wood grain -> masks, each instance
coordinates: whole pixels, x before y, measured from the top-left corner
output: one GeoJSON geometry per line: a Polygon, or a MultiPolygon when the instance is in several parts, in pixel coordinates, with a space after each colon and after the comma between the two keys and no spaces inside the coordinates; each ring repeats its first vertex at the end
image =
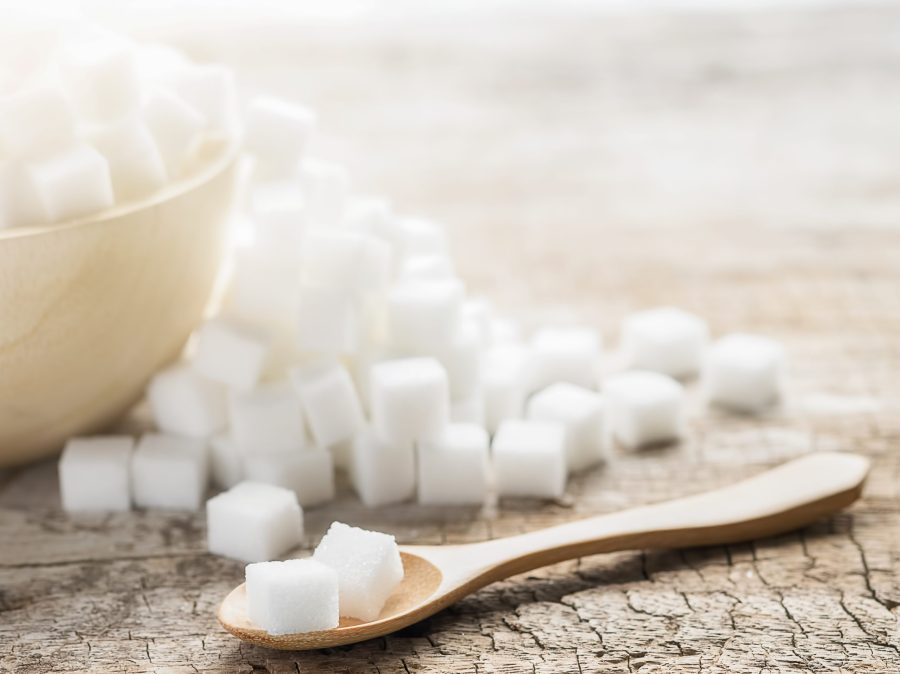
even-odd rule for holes
{"type": "Polygon", "coordinates": [[[583,558],[493,584],[422,623],[392,637],[327,651],[298,654],[243,646],[215,623],[215,608],[242,577],[241,565],[204,554],[202,515],[139,513],[73,521],[59,513],[53,464],[0,473],[0,670],[20,672],[593,672],[894,671],[900,658],[900,505],[900,230],[900,145],[897,138],[900,10],[888,7],[621,15],[562,9],[473,23],[458,15],[404,20],[404,30],[330,27],[269,37],[295,57],[276,68],[256,56],[262,33],[247,31],[246,39],[197,44],[197,55],[241,59],[245,81],[310,102],[320,110],[327,154],[346,156],[362,189],[389,193],[405,211],[431,214],[451,226],[459,267],[471,287],[529,323],[571,315],[597,327],[611,344],[626,312],[658,303],[675,304],[708,317],[715,332],[753,329],[783,340],[792,360],[788,405],[758,420],[705,411],[691,387],[688,435],[678,446],[648,453],[618,454],[608,467],[575,478],[561,504],[505,503],[493,511],[396,506],[367,512],[343,491],[335,506],[307,513],[307,550],[335,518],[395,533],[404,544],[433,544],[482,541],[723,485],[793,456],[816,450],[853,449],[874,460],[865,498],[847,512],[794,534],[703,550],[624,552],[583,558]],[[654,155],[672,158],[673,147],[699,149],[669,171],[641,170],[654,155]],[[698,177],[668,183],[666,177],[699,165],[706,169],[698,177]]]}

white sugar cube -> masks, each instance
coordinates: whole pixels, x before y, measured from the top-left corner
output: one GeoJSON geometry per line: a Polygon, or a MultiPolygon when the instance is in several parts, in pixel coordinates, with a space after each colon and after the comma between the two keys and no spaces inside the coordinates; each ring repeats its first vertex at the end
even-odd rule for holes
{"type": "Polygon", "coordinates": [[[478,332],[480,342],[482,346],[487,346],[491,344],[492,340],[492,335],[493,309],[491,303],[486,298],[480,297],[469,297],[463,303],[461,309],[461,315],[463,322],[468,322],[474,325],[478,332]]]}
{"type": "Polygon", "coordinates": [[[676,440],[681,433],[683,426],[683,386],[669,376],[654,372],[636,370],[623,373],[610,378],[606,383],[603,390],[607,413],[606,420],[611,435],[621,444],[629,449],[676,440]]]}
{"type": "Polygon", "coordinates": [[[404,281],[394,286],[388,293],[388,317],[390,341],[395,347],[419,350],[433,348],[447,345],[455,333],[459,320],[460,311],[464,293],[463,284],[457,279],[442,279],[422,281],[404,281]]]}
{"type": "Polygon", "coordinates": [[[501,496],[552,498],[561,497],[565,490],[567,468],[566,464],[565,431],[561,424],[547,422],[511,420],[501,423],[493,439],[492,448],[492,464],[497,493],[501,496]]]}
{"type": "MultiPolygon", "coordinates": [[[[280,247],[290,248],[292,253],[300,249],[304,230],[307,223],[307,205],[298,185],[292,181],[274,181],[255,185],[250,193],[249,202],[250,217],[253,221],[255,238],[258,244],[276,249],[280,247]]],[[[292,255],[295,262],[297,258],[292,255]]]]}
{"type": "Polygon", "coordinates": [[[344,366],[335,362],[322,367],[302,368],[292,371],[292,380],[299,393],[306,419],[316,443],[320,446],[327,448],[353,438],[364,422],[362,407],[350,374],[344,366]]]}
{"type": "Polygon", "coordinates": [[[534,352],[528,347],[517,344],[493,346],[486,352],[482,364],[482,386],[484,393],[485,417],[487,430],[494,434],[504,420],[523,418],[525,409],[525,401],[528,389],[533,378],[534,352]]]}
{"type": "Polygon", "coordinates": [[[469,423],[481,426],[485,426],[486,422],[486,410],[484,393],[482,388],[478,387],[471,395],[466,398],[456,401],[451,401],[450,414],[450,421],[453,423],[469,423]]]}
{"type": "Polygon", "coordinates": [[[264,326],[293,324],[300,293],[299,271],[296,258],[282,247],[258,241],[250,245],[237,246],[234,251],[233,264],[226,307],[228,314],[245,323],[264,326]]]}
{"type": "Polygon", "coordinates": [[[183,173],[187,159],[192,152],[197,141],[205,126],[205,118],[181,98],[171,92],[162,89],[151,92],[143,103],[141,113],[143,120],[152,134],[165,165],[169,178],[177,178],[183,173]]]}
{"type": "Polygon", "coordinates": [[[295,493],[301,506],[305,507],[318,505],[333,500],[335,491],[333,456],[329,450],[321,449],[307,449],[307,450],[269,454],[255,454],[244,456],[244,468],[247,479],[258,482],[275,485],[290,489],[295,493]]]}
{"type": "Polygon", "coordinates": [[[300,399],[290,385],[284,382],[267,383],[248,391],[233,391],[229,397],[229,409],[232,437],[240,451],[245,454],[261,454],[300,451],[306,446],[305,430],[300,399]]]}
{"type": "Polygon", "coordinates": [[[233,73],[226,67],[218,65],[200,65],[183,68],[173,82],[173,88],[175,92],[205,118],[207,125],[215,130],[228,131],[234,127],[237,116],[236,102],[237,98],[233,73]]]}
{"type": "Polygon", "coordinates": [[[125,40],[93,37],[88,40],[78,40],[68,43],[58,55],[59,72],[69,98],[80,115],[87,119],[98,121],[107,121],[122,117],[138,108],[140,97],[140,83],[134,48],[125,40]]]}
{"type": "Polygon", "coordinates": [[[92,128],[88,137],[89,141],[108,161],[114,196],[118,202],[139,198],[155,192],[165,185],[167,180],[166,168],[161,154],[151,133],[144,123],[137,118],[130,117],[92,128]]]}
{"type": "Polygon", "coordinates": [[[732,334],[719,339],[711,348],[705,368],[704,376],[707,393],[711,401],[718,405],[738,411],[752,413],[759,412],[777,403],[782,394],[786,357],[783,347],[776,341],[763,336],[747,334],[732,334]]]}
{"type": "Polygon", "coordinates": [[[298,339],[297,344],[302,350],[315,353],[334,354],[348,354],[357,351],[359,340],[359,317],[353,295],[343,290],[321,287],[302,287],[299,292],[297,333],[298,339]]]}
{"type": "Polygon", "coordinates": [[[71,146],[76,140],[76,126],[74,112],[60,90],[47,86],[25,90],[0,98],[0,147],[14,157],[28,160],[41,158],[49,154],[57,153],[71,146]]]}
{"type": "Polygon", "coordinates": [[[597,463],[604,459],[603,406],[602,396],[596,392],[564,382],[551,385],[535,394],[527,402],[527,419],[537,421],[555,422],[564,426],[567,463],[569,472],[577,472],[597,463]]]}
{"type": "Polygon", "coordinates": [[[401,250],[402,259],[418,256],[433,255],[449,256],[448,246],[445,231],[440,225],[434,222],[418,218],[401,218],[397,224],[399,245],[401,250]]]}
{"type": "Polygon", "coordinates": [[[516,321],[509,319],[496,317],[490,320],[489,335],[489,344],[496,346],[521,343],[522,339],[522,332],[521,327],[516,321]]]}
{"type": "Polygon", "coordinates": [[[350,189],[350,176],[344,167],[337,164],[317,160],[307,159],[300,163],[299,178],[309,206],[310,217],[313,222],[323,225],[333,225],[341,222],[344,216],[350,189]]]}
{"type": "Polygon", "coordinates": [[[314,552],[313,559],[337,571],[340,595],[340,615],[367,621],[376,620],[387,600],[403,579],[404,573],[403,564],[394,537],[383,533],[368,531],[334,521],[314,552]]]}
{"type": "Polygon", "coordinates": [[[449,424],[436,438],[418,444],[418,498],[420,503],[433,504],[483,504],[488,493],[489,437],[483,427],[476,424],[449,424]]]}
{"type": "Polygon", "coordinates": [[[20,161],[0,159],[0,230],[10,227],[39,225],[45,222],[46,216],[24,164],[20,161]]]}
{"type": "Polygon", "coordinates": [[[447,372],[451,399],[455,401],[465,399],[474,394],[479,385],[481,369],[481,338],[478,327],[473,321],[461,321],[446,345],[434,349],[431,353],[436,356],[445,368],[447,372]]]}
{"type": "Polygon", "coordinates": [[[29,162],[27,169],[29,179],[41,204],[46,221],[56,223],[99,212],[112,206],[114,199],[109,165],[106,159],[95,149],[87,145],[74,145],[46,157],[29,162]]]}
{"type": "Polygon", "coordinates": [[[208,462],[207,449],[203,440],[163,434],[145,434],[139,441],[132,458],[131,473],[134,502],[138,507],[177,510],[197,510],[202,504],[208,482],[208,462]]]}
{"type": "Polygon", "coordinates": [[[455,274],[453,263],[449,258],[443,255],[418,255],[405,259],[399,274],[402,279],[412,281],[421,280],[453,278],[455,274]]]}
{"type": "Polygon", "coordinates": [[[267,561],[284,554],[301,543],[303,534],[303,513],[292,491],[276,486],[246,481],[208,500],[206,504],[207,526],[207,546],[211,553],[247,562],[267,561]]]}
{"type": "Polygon", "coordinates": [[[624,320],[622,330],[622,346],[627,364],[632,368],[659,372],[678,379],[694,376],[699,372],[708,339],[709,330],[706,322],[694,315],[673,307],[662,307],[634,313],[624,320]]]}
{"type": "Polygon", "coordinates": [[[307,107],[270,97],[257,97],[252,100],[248,106],[245,117],[245,128],[244,147],[269,171],[284,173],[293,170],[300,159],[315,126],[316,114],[307,107]]]}
{"type": "Polygon", "coordinates": [[[532,382],[532,390],[537,390],[557,382],[563,381],[587,388],[595,388],[597,380],[596,373],[600,356],[600,339],[594,330],[578,327],[552,327],[539,330],[532,338],[531,343],[534,354],[534,378],[532,382]]]}
{"type": "Polygon", "coordinates": [[[446,371],[438,361],[432,358],[410,358],[382,362],[375,365],[371,373],[370,413],[374,430],[382,440],[393,446],[406,446],[435,434],[443,429],[449,418],[449,391],[446,371]]]}
{"type": "Polygon", "coordinates": [[[414,445],[397,445],[387,444],[366,428],[357,435],[352,442],[350,461],[350,473],[354,488],[365,506],[374,507],[406,501],[414,496],[416,482],[414,445]]]}
{"type": "Polygon", "coordinates": [[[250,564],[246,567],[245,576],[248,616],[255,625],[272,635],[291,634],[325,630],[337,627],[339,623],[339,607],[338,574],[327,566],[310,559],[294,559],[283,561],[275,561],[250,564]]]}
{"type": "Polygon", "coordinates": [[[151,380],[147,393],[156,426],[164,432],[195,437],[205,437],[224,429],[228,423],[227,396],[223,386],[200,375],[188,365],[177,364],[158,372],[151,380]]]}
{"type": "Polygon", "coordinates": [[[373,290],[385,288],[390,278],[391,259],[389,246],[376,237],[353,231],[336,231],[314,228],[306,233],[302,241],[300,265],[302,282],[309,286],[348,290],[373,290]]]}
{"type": "Polygon", "coordinates": [[[68,512],[88,512],[125,511],[131,508],[130,465],[134,441],[128,436],[107,436],[108,437],[73,438],[68,441],[59,461],[58,466],[62,507],[68,512]]]}
{"type": "Polygon", "coordinates": [[[238,390],[247,390],[252,388],[259,380],[265,366],[270,345],[268,337],[258,330],[234,320],[217,318],[207,321],[196,334],[196,350],[192,362],[194,369],[203,376],[238,390]]]}
{"type": "Polygon", "coordinates": [[[220,434],[210,439],[210,468],[212,481],[217,486],[224,489],[230,489],[244,479],[244,473],[243,456],[229,434],[220,434]]]}

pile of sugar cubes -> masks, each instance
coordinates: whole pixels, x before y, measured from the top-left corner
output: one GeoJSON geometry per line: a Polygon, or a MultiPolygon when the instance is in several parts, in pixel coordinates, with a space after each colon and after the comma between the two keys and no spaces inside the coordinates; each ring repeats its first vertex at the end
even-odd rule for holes
{"type": "Polygon", "coordinates": [[[237,106],[232,73],[225,67],[193,64],[178,51],[159,45],[141,45],[89,25],[68,26],[40,58],[24,67],[16,56],[16,45],[0,44],[0,228],[55,224],[90,215],[149,196],[199,167],[199,150],[208,142],[227,140],[236,134],[237,106]]]}

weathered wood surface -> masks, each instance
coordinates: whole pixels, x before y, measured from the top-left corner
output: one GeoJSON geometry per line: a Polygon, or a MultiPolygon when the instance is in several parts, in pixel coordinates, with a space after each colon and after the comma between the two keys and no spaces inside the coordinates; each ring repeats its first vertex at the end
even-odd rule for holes
{"type": "MultiPolygon", "coordinates": [[[[715,332],[751,328],[784,340],[792,358],[791,390],[786,408],[757,420],[707,412],[692,388],[689,433],[679,446],[626,456],[571,482],[568,504],[509,503],[493,512],[400,506],[367,512],[348,497],[307,515],[309,546],[333,518],[394,532],[403,543],[480,540],[723,484],[799,453],[841,448],[871,455],[876,464],[864,500],[846,513],[796,534],[746,545],[679,552],[646,551],[585,558],[496,584],[395,637],[325,652],[281,653],[242,646],[216,626],[213,609],[242,575],[242,565],[205,555],[202,515],[137,513],[73,521],[60,513],[52,463],[0,474],[0,670],[18,672],[366,671],[379,672],[625,672],[896,671],[900,666],[900,502],[900,230],[874,226],[900,221],[897,130],[900,11],[865,9],[792,13],[600,16],[547,10],[491,27],[477,23],[462,32],[462,19],[428,20],[418,32],[358,29],[342,42],[335,31],[314,32],[289,48],[334,76],[326,82],[306,73],[295,86],[321,109],[333,151],[355,146],[368,151],[353,167],[368,185],[398,196],[399,204],[444,218],[453,228],[460,267],[474,288],[528,319],[568,314],[597,326],[612,344],[622,314],[656,302],[680,305],[709,317],[715,332]],[[779,132],[754,138],[772,180],[762,193],[761,170],[742,133],[769,110],[764,126],[779,132]],[[679,151],[648,144],[668,118],[679,151]],[[776,104],[818,111],[808,126],[790,114],[780,120],[776,104]],[[640,172],[659,150],[671,175],[640,172]],[[714,122],[718,133],[691,151],[705,124],[714,122]],[[717,157],[726,176],[694,161],[717,157]],[[415,100],[411,116],[399,96],[415,100]],[[787,161],[777,162],[773,136],[787,161]],[[844,114],[866,113],[850,125],[844,114]],[[803,137],[792,146],[791,128],[803,137]]],[[[281,81],[271,68],[250,64],[262,86],[281,81]]],[[[212,44],[207,53],[245,56],[239,48],[212,44]]]]}

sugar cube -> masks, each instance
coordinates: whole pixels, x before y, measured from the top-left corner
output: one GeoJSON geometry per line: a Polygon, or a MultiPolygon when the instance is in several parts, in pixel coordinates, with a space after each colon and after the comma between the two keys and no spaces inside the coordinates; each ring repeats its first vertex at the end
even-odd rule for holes
{"type": "Polygon", "coordinates": [[[560,498],[565,491],[566,471],[565,429],[561,424],[548,422],[509,420],[501,423],[494,437],[492,445],[492,466],[498,495],[547,498],[560,498]]]}
{"type": "Polygon", "coordinates": [[[205,437],[224,429],[228,422],[227,397],[223,386],[200,375],[188,365],[178,364],[158,372],[152,379],[148,388],[147,395],[156,426],[164,432],[195,437],[205,437]]]}
{"type": "Polygon", "coordinates": [[[247,479],[258,482],[276,485],[293,490],[301,506],[306,507],[321,504],[334,499],[334,467],[332,453],[325,449],[307,449],[307,450],[269,454],[259,454],[247,455],[244,460],[244,466],[247,479]]]}
{"type": "Polygon", "coordinates": [[[406,446],[435,434],[443,429],[449,419],[449,391],[446,371],[438,361],[432,358],[409,358],[381,362],[373,366],[371,374],[370,413],[374,429],[381,439],[394,446],[406,446]]]}
{"type": "Polygon", "coordinates": [[[205,126],[205,118],[181,98],[170,91],[159,89],[151,92],[143,103],[141,113],[143,120],[152,134],[165,165],[167,174],[171,178],[177,178],[183,173],[187,159],[193,150],[195,144],[205,126]]]}
{"type": "Polygon", "coordinates": [[[531,343],[534,354],[534,368],[532,390],[537,390],[557,382],[564,381],[587,388],[594,388],[597,380],[596,372],[600,355],[600,341],[598,336],[593,330],[579,327],[550,327],[539,330],[533,337],[531,343]]]}
{"type": "Polygon", "coordinates": [[[398,348],[417,349],[429,349],[447,345],[457,329],[464,290],[463,284],[457,279],[439,279],[423,281],[404,281],[391,288],[388,295],[388,313],[389,331],[391,343],[398,348]]]}
{"type": "Polygon", "coordinates": [[[111,207],[114,201],[110,171],[108,162],[97,150],[87,145],[73,145],[54,154],[29,162],[27,167],[28,177],[42,206],[45,220],[56,223],[95,213],[111,207]]]}
{"type": "MultiPolygon", "coordinates": [[[[298,186],[292,181],[273,181],[266,183],[254,185],[249,198],[250,216],[253,222],[256,243],[275,251],[282,246],[289,249],[288,254],[300,249],[308,214],[306,202],[298,186]]],[[[296,257],[291,255],[295,264],[296,257]]]]}
{"type": "Polygon", "coordinates": [[[375,237],[357,232],[344,230],[334,231],[318,228],[314,228],[306,233],[302,241],[300,265],[302,282],[308,286],[328,288],[336,290],[365,290],[384,287],[389,279],[391,261],[389,246],[375,237]]]}
{"type": "Polygon", "coordinates": [[[204,376],[238,390],[247,390],[256,385],[263,371],[270,346],[268,337],[258,330],[232,319],[216,318],[206,322],[199,330],[196,336],[196,350],[192,363],[196,371],[204,376]]]}
{"type": "Polygon", "coordinates": [[[307,159],[300,164],[299,177],[303,191],[309,205],[310,218],[313,222],[323,225],[333,225],[341,222],[344,216],[350,188],[350,176],[344,167],[337,164],[317,160],[307,159]]]}
{"type": "Polygon", "coordinates": [[[455,273],[452,261],[444,255],[418,255],[407,258],[403,263],[400,273],[401,278],[407,280],[421,280],[453,278],[455,273]]]}
{"type": "Polygon", "coordinates": [[[213,483],[217,486],[224,489],[230,489],[244,479],[243,455],[239,451],[235,443],[228,434],[221,434],[210,438],[210,466],[213,483]]]}
{"type": "Polygon", "coordinates": [[[208,463],[207,450],[203,440],[163,434],[145,434],[139,441],[132,458],[131,473],[134,501],[138,507],[178,510],[196,510],[201,506],[208,482],[208,463]]]}
{"type": "Polygon", "coordinates": [[[699,372],[709,333],[707,324],[697,316],[673,307],[662,307],[634,313],[624,320],[622,330],[622,345],[626,360],[631,368],[660,372],[677,379],[694,376],[699,372]]]}
{"type": "Polygon", "coordinates": [[[270,97],[263,96],[252,99],[245,114],[245,128],[244,147],[264,165],[267,171],[286,173],[294,169],[303,153],[316,122],[316,114],[307,107],[270,97]]]}
{"type": "Polygon", "coordinates": [[[144,123],[137,118],[130,117],[91,128],[88,140],[108,161],[114,196],[118,202],[140,198],[156,191],[166,184],[167,178],[165,165],[161,154],[151,133],[144,123]]]}
{"type": "Polygon", "coordinates": [[[351,439],[362,426],[364,421],[362,407],[350,375],[346,368],[336,362],[321,367],[301,368],[292,371],[292,380],[299,393],[306,419],[314,438],[319,446],[327,448],[351,439]]]}
{"type": "Polygon", "coordinates": [[[108,437],[73,438],[68,441],[59,461],[58,466],[62,507],[68,512],[128,511],[131,505],[130,468],[133,440],[126,436],[107,436],[108,437]]]}
{"type": "Polygon", "coordinates": [[[404,569],[397,545],[393,536],[349,526],[339,522],[334,522],[315,550],[313,559],[334,569],[338,575],[340,598],[340,615],[367,621],[376,620],[387,600],[403,579],[404,569]]]}
{"type": "Polygon", "coordinates": [[[303,513],[292,491],[276,486],[246,481],[238,484],[229,490],[209,499],[206,504],[207,526],[207,546],[211,553],[247,562],[266,561],[282,555],[302,542],[303,530],[303,513]]]}
{"type": "Polygon", "coordinates": [[[26,160],[40,159],[47,155],[57,153],[72,145],[76,138],[76,125],[74,112],[61,91],[50,86],[40,86],[35,88],[26,89],[0,98],[0,146],[13,157],[26,160]]]}
{"type": "Polygon", "coordinates": [[[349,354],[355,352],[358,347],[359,337],[359,317],[353,295],[345,291],[324,287],[302,287],[299,292],[297,333],[299,346],[302,350],[314,353],[335,354],[349,354]]]}
{"type": "Polygon", "coordinates": [[[484,393],[482,387],[478,387],[466,398],[451,402],[450,411],[450,421],[453,423],[470,423],[485,427],[486,422],[486,410],[484,393]]]}
{"type": "Polygon", "coordinates": [[[603,390],[607,413],[607,422],[612,436],[625,447],[634,448],[676,440],[681,433],[683,425],[683,386],[669,376],[654,372],[634,370],[611,377],[606,383],[603,390]]]}
{"type": "Polygon", "coordinates": [[[482,366],[482,385],[484,396],[486,426],[489,432],[495,433],[502,421],[509,419],[517,419],[524,416],[526,394],[533,377],[534,353],[529,347],[517,344],[506,344],[492,347],[485,354],[482,366]]]}
{"type": "Polygon", "coordinates": [[[123,117],[137,108],[140,97],[140,84],[134,47],[124,40],[112,38],[98,38],[93,35],[91,39],[72,41],[66,44],[58,55],[59,72],[69,98],[80,115],[90,120],[107,121],[123,117]]]}
{"type": "Polygon", "coordinates": [[[598,393],[566,382],[559,382],[548,387],[533,395],[527,402],[527,419],[537,421],[555,422],[564,426],[567,465],[569,472],[577,472],[597,463],[604,458],[603,429],[603,399],[598,393]]]}
{"type": "Polygon", "coordinates": [[[325,630],[337,627],[339,623],[339,609],[338,574],[327,566],[311,559],[293,559],[291,560],[254,563],[246,566],[245,579],[248,616],[254,624],[272,635],[290,634],[325,630]]]}
{"type": "Polygon", "coordinates": [[[416,459],[413,445],[388,445],[368,429],[359,432],[353,442],[350,461],[350,476],[361,501],[370,508],[405,501],[415,496],[416,486],[416,459]]]}
{"type": "Polygon", "coordinates": [[[439,435],[418,445],[418,498],[420,503],[435,504],[481,504],[485,502],[488,492],[489,438],[483,427],[473,424],[462,423],[448,425],[439,435]]]}
{"type": "Polygon", "coordinates": [[[306,446],[305,430],[300,399],[290,385],[284,382],[270,382],[248,391],[232,391],[229,397],[229,412],[232,436],[239,450],[244,454],[261,454],[300,451],[306,446]]]}
{"type": "Polygon", "coordinates": [[[461,309],[461,317],[463,321],[472,324],[476,327],[481,345],[486,346],[490,345],[492,341],[492,335],[493,309],[491,303],[485,297],[469,297],[463,303],[461,309]]]}
{"type": "Polygon", "coordinates": [[[33,185],[22,162],[15,160],[0,160],[0,230],[10,227],[39,225],[45,221],[46,217],[33,185]]]}
{"type": "Polygon", "coordinates": [[[203,116],[208,126],[219,131],[228,131],[234,127],[237,115],[235,82],[232,71],[222,65],[191,65],[181,70],[173,83],[174,91],[184,100],[203,116]]]}
{"type": "Polygon", "coordinates": [[[479,384],[481,367],[481,338],[478,327],[473,321],[461,321],[447,344],[431,351],[438,359],[446,369],[448,378],[451,399],[455,401],[465,399],[473,395],[479,384]]]}
{"type": "Polygon", "coordinates": [[[711,348],[706,365],[704,375],[706,390],[711,401],[720,406],[742,412],[753,413],[760,412],[776,403],[782,395],[783,382],[786,360],[784,349],[778,342],[764,336],[736,333],[721,338],[711,348]]]}
{"type": "Polygon", "coordinates": [[[398,223],[398,237],[403,259],[417,256],[432,255],[448,255],[448,245],[443,227],[434,222],[418,218],[402,218],[398,223]]]}

